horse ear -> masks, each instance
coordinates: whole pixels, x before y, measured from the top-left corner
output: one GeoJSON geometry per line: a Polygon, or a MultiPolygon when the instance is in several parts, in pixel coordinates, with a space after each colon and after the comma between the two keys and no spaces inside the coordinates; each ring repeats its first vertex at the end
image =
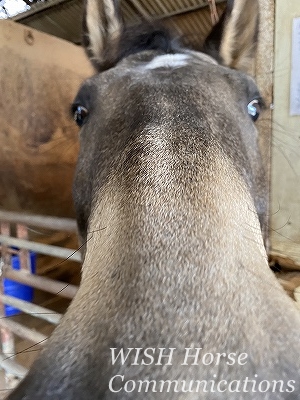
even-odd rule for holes
{"type": "Polygon", "coordinates": [[[119,13],[118,0],[85,0],[83,23],[83,45],[93,65],[97,71],[101,71],[111,67],[117,62],[117,59],[119,44],[123,29],[123,23],[119,13]]]}
{"type": "Polygon", "coordinates": [[[258,0],[228,0],[226,8],[218,24],[213,29],[206,40],[204,46],[204,51],[206,51],[219,60],[223,64],[231,68],[238,69],[248,73],[251,68],[255,53],[258,35],[259,19],[259,11],[258,0]]]}

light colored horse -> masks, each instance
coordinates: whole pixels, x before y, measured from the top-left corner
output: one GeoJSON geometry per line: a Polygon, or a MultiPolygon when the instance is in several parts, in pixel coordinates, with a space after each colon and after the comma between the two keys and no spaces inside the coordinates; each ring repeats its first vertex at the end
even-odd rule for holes
{"type": "Polygon", "coordinates": [[[245,74],[254,54],[258,25],[258,0],[230,0],[224,15],[205,43],[203,53],[181,47],[163,28],[145,25],[128,30],[123,26],[116,0],[99,1],[87,1],[85,17],[85,43],[87,51],[98,73],[83,84],[74,103],[73,110],[78,124],[82,126],[80,134],[81,147],[74,186],[74,197],[81,237],[86,243],[81,286],[66,314],[26,378],[10,396],[9,400],[192,399],[262,400],[299,399],[300,340],[300,316],[294,305],[281,288],[268,266],[259,220],[264,221],[266,194],[263,170],[257,142],[258,134],[253,121],[259,117],[261,98],[253,79],[245,74]]]}

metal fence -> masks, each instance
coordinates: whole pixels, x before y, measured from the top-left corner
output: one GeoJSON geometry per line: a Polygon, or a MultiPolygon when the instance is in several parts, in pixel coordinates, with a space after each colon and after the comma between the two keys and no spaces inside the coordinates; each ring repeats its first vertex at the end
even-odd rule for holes
{"type": "Polygon", "coordinates": [[[15,345],[14,334],[35,343],[45,344],[47,338],[45,335],[37,331],[10,319],[5,316],[5,305],[9,305],[14,307],[23,312],[44,320],[52,324],[58,324],[62,315],[51,310],[21,299],[5,294],[4,287],[4,278],[6,278],[29,286],[38,289],[67,298],[72,299],[76,294],[78,287],[76,286],[42,276],[37,275],[32,273],[30,267],[30,252],[71,260],[81,263],[81,256],[78,251],[57,246],[40,243],[28,240],[29,234],[28,228],[30,227],[47,229],[56,231],[77,232],[76,221],[72,219],[32,215],[27,215],[20,213],[0,211],[0,255],[1,273],[0,296],[0,334],[2,346],[2,352],[0,352],[0,367],[5,370],[6,374],[22,379],[27,372],[26,368],[15,361],[15,345]],[[13,254],[17,254],[19,259],[20,269],[18,270],[12,268],[11,259],[13,254]],[[15,237],[11,236],[14,231],[15,237]]]}

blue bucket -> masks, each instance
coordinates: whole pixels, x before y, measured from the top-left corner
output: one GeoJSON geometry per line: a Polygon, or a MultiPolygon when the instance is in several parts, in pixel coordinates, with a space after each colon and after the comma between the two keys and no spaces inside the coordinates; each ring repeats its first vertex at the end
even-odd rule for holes
{"type": "MultiPolygon", "coordinates": [[[[4,290],[4,294],[12,296],[22,300],[31,301],[33,300],[34,293],[34,289],[31,287],[14,281],[9,279],[4,278],[3,281],[4,290]]],[[[5,316],[11,316],[19,314],[22,311],[9,305],[4,305],[4,312],[5,316]]],[[[29,259],[30,263],[29,267],[32,274],[36,272],[36,253],[32,252],[29,252],[29,259]]],[[[14,270],[20,270],[21,265],[20,264],[20,260],[19,255],[11,255],[11,265],[14,270]]]]}

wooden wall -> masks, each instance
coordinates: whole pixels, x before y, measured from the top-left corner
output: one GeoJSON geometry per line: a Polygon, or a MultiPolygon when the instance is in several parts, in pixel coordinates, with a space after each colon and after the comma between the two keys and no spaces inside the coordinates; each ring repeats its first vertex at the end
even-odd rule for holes
{"type": "Polygon", "coordinates": [[[82,49],[70,43],[28,28],[18,23],[2,20],[0,26],[0,158],[0,208],[4,209],[62,216],[73,216],[71,193],[71,187],[78,148],[78,130],[69,113],[69,108],[80,84],[86,77],[92,75],[93,71],[82,49]]]}
{"type": "Polygon", "coordinates": [[[291,67],[292,27],[293,17],[300,17],[300,0],[277,0],[276,5],[275,50],[274,93],[274,111],[273,116],[271,182],[271,230],[270,234],[271,246],[271,252],[275,258],[287,265],[292,266],[296,264],[300,265],[300,116],[290,116],[290,89],[291,67]]]}

